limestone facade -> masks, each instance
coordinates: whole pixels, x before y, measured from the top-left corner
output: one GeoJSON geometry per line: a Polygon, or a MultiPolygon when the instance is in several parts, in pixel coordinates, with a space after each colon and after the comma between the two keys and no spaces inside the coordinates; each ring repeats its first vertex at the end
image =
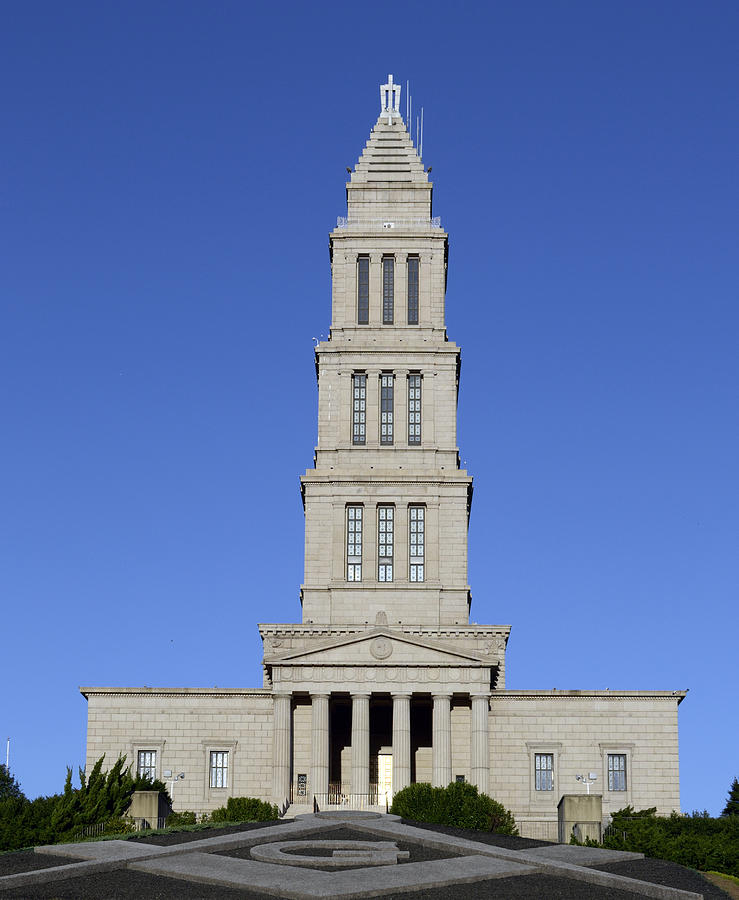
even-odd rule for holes
{"type": "Polygon", "coordinates": [[[331,233],[332,319],[329,339],[317,345],[318,437],[313,466],[301,478],[305,515],[305,566],[301,623],[259,625],[264,648],[262,689],[82,688],[89,704],[87,762],[120,754],[174,784],[174,807],[209,811],[229,795],[256,796],[280,803],[380,802],[414,780],[444,785],[456,779],[471,782],[512,808],[519,822],[556,821],[558,800],[578,787],[574,775],[595,772],[606,812],[628,804],[679,810],[677,731],[678,692],[508,691],[505,687],[505,654],[510,626],[469,624],[471,596],[467,578],[467,536],[473,479],[460,467],[456,425],[461,351],[447,336],[444,320],[449,237],[432,213],[432,183],[393,102],[384,107],[346,187],[348,211],[331,233]]]}

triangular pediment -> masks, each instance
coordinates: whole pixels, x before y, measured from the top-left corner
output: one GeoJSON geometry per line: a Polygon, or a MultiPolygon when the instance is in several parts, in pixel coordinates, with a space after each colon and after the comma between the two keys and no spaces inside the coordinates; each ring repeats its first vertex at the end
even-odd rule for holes
{"type": "Polygon", "coordinates": [[[407,665],[411,666],[435,665],[464,666],[490,664],[490,660],[479,654],[463,651],[440,642],[421,639],[385,628],[381,627],[312,647],[271,656],[265,661],[272,665],[407,665]]]}

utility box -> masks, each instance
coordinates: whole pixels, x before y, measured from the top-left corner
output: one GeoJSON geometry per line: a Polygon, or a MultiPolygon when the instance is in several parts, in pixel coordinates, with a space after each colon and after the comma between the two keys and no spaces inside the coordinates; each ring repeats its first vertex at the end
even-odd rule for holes
{"type": "Polygon", "coordinates": [[[164,795],[157,791],[133,791],[131,802],[125,815],[135,820],[137,829],[155,828],[164,827],[164,823],[171,812],[171,808],[164,795]]]}
{"type": "Polygon", "coordinates": [[[571,836],[582,842],[589,838],[600,843],[602,835],[602,794],[569,794],[563,795],[558,804],[558,839],[560,843],[569,843],[571,836]]]}

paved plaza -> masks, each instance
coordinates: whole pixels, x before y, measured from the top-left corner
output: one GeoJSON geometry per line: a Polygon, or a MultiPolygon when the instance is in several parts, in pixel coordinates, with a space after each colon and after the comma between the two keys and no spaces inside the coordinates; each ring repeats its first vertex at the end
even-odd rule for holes
{"type": "MultiPolygon", "coordinates": [[[[36,847],[39,865],[47,854],[52,866],[0,877],[0,893],[15,897],[67,897],[63,883],[85,884],[78,879],[107,873],[137,875],[141,896],[165,896],[153,887],[175,879],[180,886],[167,896],[198,897],[219,896],[211,889],[220,888],[222,896],[309,898],[363,898],[417,893],[435,897],[440,889],[469,886],[469,896],[511,897],[542,896],[542,875],[563,890],[545,896],[626,898],[639,896],[677,900],[697,900],[701,894],[603,871],[602,866],[643,859],[641,854],[555,844],[515,850],[464,837],[404,824],[398,816],[367,812],[319,813],[263,827],[163,846],[143,840],[116,840],[36,847]],[[146,877],[151,879],[152,891],[146,892],[146,877]]],[[[105,897],[131,896],[111,889],[105,897]]],[[[78,896],[95,896],[82,888],[78,896]]],[[[456,891],[446,896],[466,896],[456,891]]]]}

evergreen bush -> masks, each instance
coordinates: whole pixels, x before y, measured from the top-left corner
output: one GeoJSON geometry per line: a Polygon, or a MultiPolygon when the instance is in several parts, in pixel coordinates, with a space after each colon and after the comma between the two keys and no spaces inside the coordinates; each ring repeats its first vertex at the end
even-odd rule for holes
{"type": "Polygon", "coordinates": [[[173,812],[167,817],[166,824],[166,828],[195,825],[197,817],[195,812],[191,811],[180,811],[178,812],[173,812]]]}
{"type": "Polygon", "coordinates": [[[468,829],[514,835],[518,834],[513,816],[504,806],[487,795],[479,793],[477,787],[463,782],[453,782],[445,788],[435,788],[425,783],[415,783],[395,794],[390,812],[406,819],[468,829]]]}
{"type": "Polygon", "coordinates": [[[245,797],[229,797],[225,807],[221,807],[213,811],[210,818],[211,822],[271,821],[279,818],[279,813],[276,805],[264,802],[255,798],[245,797]]]}
{"type": "Polygon", "coordinates": [[[656,816],[656,807],[637,811],[628,806],[612,814],[612,823],[600,846],[612,849],[641,852],[649,857],[663,859],[704,871],[716,871],[730,875],[739,876],[739,816],[710,817],[707,812],[694,811],[691,815],[681,815],[674,813],[667,817],[656,816]]]}

